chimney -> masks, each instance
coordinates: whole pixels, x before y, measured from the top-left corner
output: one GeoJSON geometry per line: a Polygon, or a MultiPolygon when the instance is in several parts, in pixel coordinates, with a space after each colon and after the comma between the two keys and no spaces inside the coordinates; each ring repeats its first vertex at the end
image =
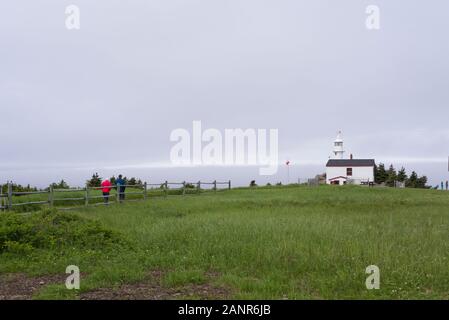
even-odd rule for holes
{"type": "Polygon", "coordinates": [[[350,157],[351,161],[353,158],[353,154],[351,152],[350,157]]]}

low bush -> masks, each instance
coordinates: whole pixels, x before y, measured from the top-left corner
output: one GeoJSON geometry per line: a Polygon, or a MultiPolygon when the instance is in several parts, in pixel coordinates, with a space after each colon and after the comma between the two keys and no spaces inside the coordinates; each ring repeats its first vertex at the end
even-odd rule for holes
{"type": "Polygon", "coordinates": [[[86,249],[99,249],[109,245],[123,244],[124,241],[120,234],[104,227],[98,222],[70,213],[48,209],[28,215],[22,215],[15,213],[6,213],[0,215],[0,253],[7,252],[27,253],[35,249],[50,249],[68,247],[74,247],[86,249]]]}

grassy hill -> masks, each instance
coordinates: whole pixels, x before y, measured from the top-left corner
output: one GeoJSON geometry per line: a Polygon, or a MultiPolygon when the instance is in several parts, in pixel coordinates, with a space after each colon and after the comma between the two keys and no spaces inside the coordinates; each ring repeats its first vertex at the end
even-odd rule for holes
{"type": "Polygon", "coordinates": [[[81,290],[77,292],[65,289],[64,282],[50,282],[33,293],[35,298],[193,298],[310,299],[417,299],[449,298],[449,193],[432,190],[321,186],[317,187],[293,186],[232,189],[224,192],[150,199],[146,201],[99,207],[81,208],[72,213],[43,212],[25,216],[14,214],[0,214],[0,279],[27,272],[28,279],[49,274],[64,274],[67,265],[78,265],[82,273],[81,290]],[[373,264],[380,268],[380,290],[367,290],[365,284],[365,268],[373,264]],[[75,217],[67,222],[62,217],[75,217]],[[62,219],[60,228],[56,222],[62,219]]]}

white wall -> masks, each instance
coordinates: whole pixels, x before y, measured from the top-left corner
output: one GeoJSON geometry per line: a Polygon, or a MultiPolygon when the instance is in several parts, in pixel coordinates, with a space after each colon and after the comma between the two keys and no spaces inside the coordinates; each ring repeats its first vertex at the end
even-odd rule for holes
{"type": "MultiPolygon", "coordinates": [[[[353,169],[352,170],[352,176],[348,176],[348,179],[353,179],[355,184],[360,184],[361,180],[365,180],[374,181],[374,167],[349,167],[353,169]]],[[[348,167],[326,167],[326,184],[330,184],[329,180],[335,177],[341,176],[346,177],[347,169],[348,167]]]]}

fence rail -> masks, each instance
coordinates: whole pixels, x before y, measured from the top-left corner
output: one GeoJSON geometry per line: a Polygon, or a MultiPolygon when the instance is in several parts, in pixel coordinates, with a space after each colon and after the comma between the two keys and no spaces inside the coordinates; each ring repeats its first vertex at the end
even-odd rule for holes
{"type": "Polygon", "coordinates": [[[47,201],[34,201],[30,202],[16,203],[11,204],[11,207],[17,206],[32,205],[42,204],[46,204],[49,202],[47,201]]]}
{"type": "MultiPolygon", "coordinates": [[[[64,202],[73,202],[78,201],[82,203],[78,206],[90,206],[107,205],[111,203],[121,203],[125,201],[133,201],[146,200],[151,196],[162,196],[166,197],[171,196],[170,191],[176,191],[177,195],[195,194],[199,194],[203,191],[202,186],[212,186],[211,190],[216,193],[220,186],[226,185],[226,188],[220,188],[220,190],[227,190],[231,189],[231,181],[221,182],[215,180],[211,182],[200,181],[194,182],[172,182],[166,181],[162,183],[145,183],[137,185],[112,185],[109,187],[93,187],[87,186],[84,188],[62,189],[56,189],[51,186],[46,190],[19,192],[13,192],[13,185],[11,181],[7,185],[7,192],[3,193],[3,186],[0,184],[0,210],[4,211],[23,206],[32,205],[47,205],[51,207],[55,206],[55,202],[59,203],[64,202]],[[17,198],[23,198],[40,196],[44,195],[45,200],[37,199],[24,199],[30,201],[13,201],[17,198]],[[109,192],[101,194],[103,189],[109,189],[109,192]],[[67,195],[66,197],[60,197],[61,193],[67,195]],[[177,188],[171,188],[168,186],[180,186],[177,188]],[[126,190],[122,192],[122,187],[126,190]],[[75,194],[67,194],[71,192],[75,194]],[[104,201],[97,201],[100,199],[104,201]],[[141,189],[138,191],[134,190],[141,189]]],[[[71,209],[69,208],[58,208],[61,209],[71,209]]]]}
{"type": "Polygon", "coordinates": [[[32,192],[13,192],[12,194],[16,196],[24,195],[41,194],[45,194],[49,192],[50,191],[34,191],[32,192]]]}

